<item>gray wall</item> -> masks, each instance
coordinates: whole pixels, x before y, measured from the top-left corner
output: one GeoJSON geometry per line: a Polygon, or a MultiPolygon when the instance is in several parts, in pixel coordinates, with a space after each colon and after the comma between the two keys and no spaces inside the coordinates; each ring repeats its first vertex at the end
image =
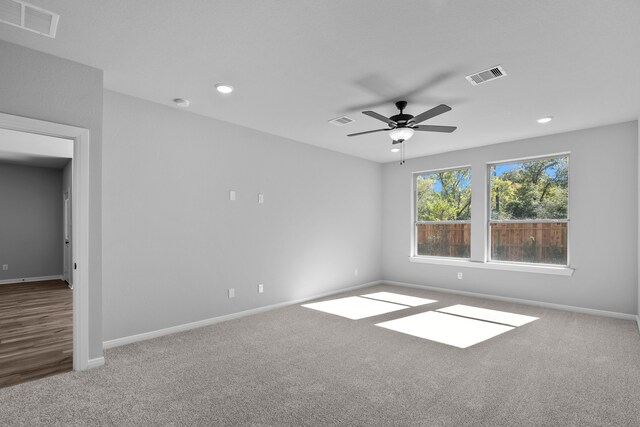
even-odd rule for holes
{"type": "Polygon", "coordinates": [[[62,237],[62,170],[0,163],[0,264],[9,264],[9,270],[5,271],[0,270],[0,280],[57,276],[62,274],[62,251],[61,247],[62,237]]]}
{"type": "Polygon", "coordinates": [[[381,164],[374,163],[112,92],[105,91],[103,172],[104,339],[109,340],[313,295],[379,279],[381,275],[381,164]],[[232,286],[236,291],[236,299],[228,299],[226,290],[232,286]],[[229,190],[237,191],[237,201],[229,201],[229,190]],[[265,204],[257,205],[258,193],[264,193],[265,204]],[[264,282],[265,292],[258,295],[256,285],[264,282]]]}
{"type": "Polygon", "coordinates": [[[383,279],[515,298],[632,314],[637,313],[638,259],[637,233],[638,229],[638,126],[636,121],[626,123],[452,152],[409,160],[403,167],[394,162],[383,165],[383,279]],[[476,257],[482,250],[486,213],[485,208],[486,186],[480,178],[485,174],[487,162],[520,158],[571,151],[570,164],[570,261],[576,272],[570,277],[414,263],[409,262],[412,227],[411,196],[412,172],[463,165],[472,165],[472,252],[476,257]],[[464,272],[463,280],[457,280],[457,271],[464,272]]]}
{"type": "Polygon", "coordinates": [[[100,357],[102,353],[102,334],[101,313],[102,306],[101,287],[102,280],[101,231],[101,186],[102,118],[103,74],[100,70],[8,43],[0,40],[0,112],[86,128],[90,130],[90,180],[89,223],[90,231],[89,256],[90,260],[89,273],[89,352],[90,358],[100,357]]]}

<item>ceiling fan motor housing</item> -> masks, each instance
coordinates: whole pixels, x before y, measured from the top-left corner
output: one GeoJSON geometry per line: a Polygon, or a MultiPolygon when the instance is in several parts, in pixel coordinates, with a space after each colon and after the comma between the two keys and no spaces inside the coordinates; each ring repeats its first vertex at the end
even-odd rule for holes
{"type": "Polygon", "coordinates": [[[405,114],[401,113],[390,117],[390,121],[391,120],[395,122],[400,126],[404,126],[408,124],[410,120],[411,120],[415,117],[413,115],[405,114]]]}
{"type": "MultiPolygon", "coordinates": [[[[389,119],[397,123],[399,125],[396,127],[402,127],[406,126],[410,120],[414,118],[414,115],[404,114],[403,111],[407,105],[407,101],[397,101],[395,104],[399,111],[400,109],[400,114],[395,115],[390,117],[389,119]]],[[[397,126],[393,126],[391,127],[395,127],[397,126]]]]}

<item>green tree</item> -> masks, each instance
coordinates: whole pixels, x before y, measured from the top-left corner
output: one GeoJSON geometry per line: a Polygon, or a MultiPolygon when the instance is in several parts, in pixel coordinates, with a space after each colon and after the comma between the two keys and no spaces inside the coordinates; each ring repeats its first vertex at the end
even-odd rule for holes
{"type": "Polygon", "coordinates": [[[506,206],[514,200],[517,188],[520,185],[507,179],[503,179],[502,177],[494,176],[491,182],[491,205],[492,219],[499,219],[497,220],[507,219],[508,212],[506,210],[506,206]]]}
{"type": "Polygon", "coordinates": [[[498,176],[496,167],[492,167],[491,196],[491,218],[496,220],[511,219],[562,219],[567,218],[568,195],[568,157],[544,159],[519,164],[498,176]]]}
{"type": "Polygon", "coordinates": [[[460,170],[438,172],[419,176],[417,182],[418,191],[417,198],[418,221],[441,221],[470,220],[470,204],[471,200],[470,175],[469,169],[464,169],[460,170]]]}

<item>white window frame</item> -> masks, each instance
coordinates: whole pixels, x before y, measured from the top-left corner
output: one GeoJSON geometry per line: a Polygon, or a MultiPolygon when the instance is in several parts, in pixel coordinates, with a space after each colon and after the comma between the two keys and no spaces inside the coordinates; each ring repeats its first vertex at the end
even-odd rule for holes
{"type": "MultiPolygon", "coordinates": [[[[473,173],[471,165],[462,165],[464,166],[459,166],[435,169],[417,172],[414,172],[412,176],[413,195],[412,202],[412,241],[411,258],[417,257],[418,258],[438,260],[470,261],[470,257],[466,258],[450,257],[423,255],[418,255],[417,238],[417,226],[421,224],[470,224],[471,227],[471,220],[462,220],[458,221],[454,220],[442,221],[418,221],[418,208],[417,204],[418,200],[418,187],[417,182],[418,176],[443,172],[454,171],[468,169],[470,174],[470,183],[473,176],[473,173]]],[[[471,196],[473,201],[473,193],[471,196]]],[[[468,209],[472,209],[470,205],[468,209]]]]}
{"type": "Polygon", "coordinates": [[[516,265],[552,267],[556,267],[565,268],[570,266],[570,231],[571,227],[570,222],[571,179],[570,178],[570,153],[560,153],[547,155],[494,162],[487,163],[486,183],[487,187],[487,196],[485,201],[487,210],[487,237],[486,258],[489,263],[516,265]],[[504,220],[491,220],[491,169],[493,166],[517,163],[523,163],[541,160],[561,158],[566,156],[569,167],[568,180],[567,219],[548,219],[504,220]],[[532,263],[503,260],[494,260],[491,258],[492,254],[491,249],[491,224],[517,224],[519,223],[567,223],[567,264],[561,264],[532,263]]]}

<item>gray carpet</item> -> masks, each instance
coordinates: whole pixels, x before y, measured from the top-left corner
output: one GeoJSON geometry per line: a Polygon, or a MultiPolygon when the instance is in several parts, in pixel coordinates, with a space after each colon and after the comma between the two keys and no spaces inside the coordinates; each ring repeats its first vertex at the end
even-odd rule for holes
{"type": "Polygon", "coordinates": [[[635,322],[406,288],[377,286],[341,296],[385,290],[439,300],[437,303],[356,321],[304,308],[298,305],[106,351],[107,366],[89,371],[63,374],[0,390],[0,425],[118,425],[248,425],[477,426],[640,426],[640,339],[635,322]],[[536,321],[463,350],[381,328],[373,324],[455,304],[465,304],[539,317],[536,321]]]}

